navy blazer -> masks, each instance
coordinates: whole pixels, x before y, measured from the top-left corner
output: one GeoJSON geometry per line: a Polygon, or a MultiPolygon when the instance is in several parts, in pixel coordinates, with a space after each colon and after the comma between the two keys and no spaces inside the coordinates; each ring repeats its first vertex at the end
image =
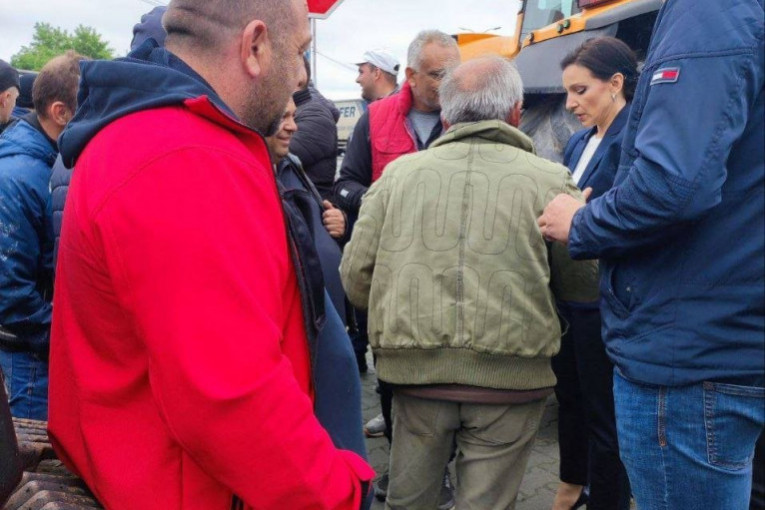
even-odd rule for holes
{"type": "MultiPolygon", "coordinates": [[[[578,185],[581,190],[590,187],[594,190],[590,198],[595,198],[607,192],[613,185],[621,154],[621,147],[624,129],[629,114],[630,104],[628,103],[619,113],[610,126],[580,179],[578,185]]],[[[596,126],[578,131],[572,135],[565,149],[563,163],[573,173],[589,140],[596,132],[596,126]]]]}
{"type": "MultiPolygon", "coordinates": [[[[601,142],[579,180],[578,187],[583,190],[590,186],[593,190],[590,200],[599,196],[610,190],[613,185],[621,154],[621,147],[624,128],[629,115],[630,106],[628,102],[622,109],[609,127],[601,142]]],[[[563,163],[573,174],[590,138],[596,133],[597,127],[592,127],[581,130],[573,134],[568,143],[565,150],[563,163]]],[[[583,309],[590,310],[599,308],[599,303],[564,303],[558,302],[559,311],[570,324],[577,319],[573,316],[574,310],[583,309]]]]}

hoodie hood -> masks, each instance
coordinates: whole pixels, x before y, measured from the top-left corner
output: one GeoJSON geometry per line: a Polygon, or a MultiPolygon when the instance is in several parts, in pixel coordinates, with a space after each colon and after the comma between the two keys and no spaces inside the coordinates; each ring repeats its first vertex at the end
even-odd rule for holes
{"type": "Polygon", "coordinates": [[[164,46],[164,42],[166,38],[166,32],[161,22],[164,15],[167,10],[167,6],[158,6],[142,16],[140,22],[133,27],[133,39],[131,42],[131,51],[134,50],[144,43],[147,39],[151,38],[155,40],[159,46],[164,46]]]}
{"type": "Polygon", "coordinates": [[[204,79],[180,59],[165,49],[158,47],[154,39],[149,39],[124,58],[108,61],[85,61],[81,63],[81,77],[78,98],[78,111],[59,139],[59,146],[64,163],[69,168],[73,167],[77,159],[88,143],[99,131],[109,124],[132,113],[162,107],[182,104],[188,100],[206,97],[219,109],[236,121],[236,117],[204,79]]]}
{"type": "Polygon", "coordinates": [[[52,166],[56,158],[57,153],[55,149],[44,135],[29,123],[24,120],[19,120],[17,123],[5,131],[0,138],[0,158],[15,156],[27,156],[37,160],[43,160],[48,166],[52,166]]]}
{"type": "Polygon", "coordinates": [[[328,99],[316,89],[313,85],[309,85],[308,90],[310,90],[311,96],[315,98],[319,102],[325,106],[331,113],[336,124],[340,117],[340,112],[333,102],[328,99]]]}

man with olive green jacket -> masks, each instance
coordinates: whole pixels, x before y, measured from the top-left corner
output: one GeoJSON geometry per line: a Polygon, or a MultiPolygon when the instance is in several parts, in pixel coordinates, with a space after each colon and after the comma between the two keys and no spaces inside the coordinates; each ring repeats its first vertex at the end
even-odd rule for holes
{"type": "Polygon", "coordinates": [[[441,85],[442,118],[451,127],[430,149],[396,159],[365,195],[355,229],[340,268],[347,295],[356,307],[369,307],[369,339],[377,358],[378,378],[394,385],[394,424],[387,508],[428,508],[437,497],[442,476],[454,441],[457,445],[457,508],[512,508],[546,400],[556,382],[549,360],[559,350],[561,330],[555,307],[555,298],[571,302],[594,301],[598,296],[596,263],[571,261],[564,248],[547,247],[535,221],[549,200],[560,192],[580,196],[566,168],[534,156],[531,140],[514,127],[519,123],[523,88],[514,66],[496,57],[462,63],[441,85]]]}

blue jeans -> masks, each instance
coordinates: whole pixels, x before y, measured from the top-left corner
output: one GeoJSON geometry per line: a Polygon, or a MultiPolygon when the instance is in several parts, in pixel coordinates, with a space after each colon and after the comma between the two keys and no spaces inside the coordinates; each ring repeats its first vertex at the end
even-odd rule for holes
{"type": "Polygon", "coordinates": [[[708,382],[682,387],[663,387],[638,384],[621,377],[617,369],[614,375],[614,395],[620,453],[629,477],[638,508],[644,510],[706,509],[711,510],[747,510],[750,496],[754,447],[765,422],[765,388],[708,382]]]}
{"type": "Polygon", "coordinates": [[[11,413],[14,417],[28,419],[42,420],[46,421],[48,416],[48,363],[29,353],[23,352],[9,352],[0,350],[0,368],[4,372],[6,389],[9,399],[11,413]]]}

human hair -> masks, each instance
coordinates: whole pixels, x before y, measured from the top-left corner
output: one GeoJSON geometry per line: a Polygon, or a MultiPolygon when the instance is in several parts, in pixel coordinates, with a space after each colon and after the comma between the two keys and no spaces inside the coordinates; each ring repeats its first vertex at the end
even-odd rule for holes
{"type": "Polygon", "coordinates": [[[408,48],[407,57],[408,61],[407,66],[416,71],[420,70],[422,62],[422,53],[425,46],[431,43],[435,43],[447,48],[452,47],[458,49],[457,42],[453,37],[443,32],[436,30],[426,30],[420,32],[410,44],[408,48]]]}
{"type": "Polygon", "coordinates": [[[367,62],[361,65],[368,65],[370,72],[374,72],[376,70],[381,70],[382,76],[386,81],[392,85],[397,85],[397,81],[398,79],[397,75],[390,73],[371,63],[367,62]]]}
{"type": "Polygon", "coordinates": [[[265,22],[273,45],[279,48],[288,38],[284,36],[292,31],[295,17],[292,12],[295,2],[291,0],[171,0],[162,22],[167,33],[166,46],[171,48],[177,46],[189,48],[198,53],[215,54],[237,34],[243,30],[251,21],[258,19],[265,22]]]}
{"type": "Polygon", "coordinates": [[[32,98],[35,110],[40,118],[47,118],[49,106],[58,101],[63,102],[73,113],[77,107],[77,94],[80,75],[79,63],[86,58],[70,50],[62,55],[55,57],[45,64],[35,79],[32,90],[32,98]]]}
{"type": "Polygon", "coordinates": [[[523,101],[523,84],[519,73],[511,62],[498,56],[491,56],[465,62],[446,75],[440,86],[441,115],[448,124],[453,125],[459,123],[492,120],[506,121],[516,104],[523,101]]]}
{"type": "Polygon", "coordinates": [[[571,65],[577,65],[588,69],[594,77],[602,81],[609,81],[616,73],[621,73],[624,77],[624,83],[622,91],[626,100],[631,101],[634,95],[639,75],[637,65],[637,56],[625,42],[613,37],[604,36],[587,40],[563,59],[560,64],[563,71],[571,65]]]}
{"type": "Polygon", "coordinates": [[[395,86],[397,83],[398,79],[397,75],[388,72],[381,69],[382,75],[385,80],[390,84],[395,86]]]}

